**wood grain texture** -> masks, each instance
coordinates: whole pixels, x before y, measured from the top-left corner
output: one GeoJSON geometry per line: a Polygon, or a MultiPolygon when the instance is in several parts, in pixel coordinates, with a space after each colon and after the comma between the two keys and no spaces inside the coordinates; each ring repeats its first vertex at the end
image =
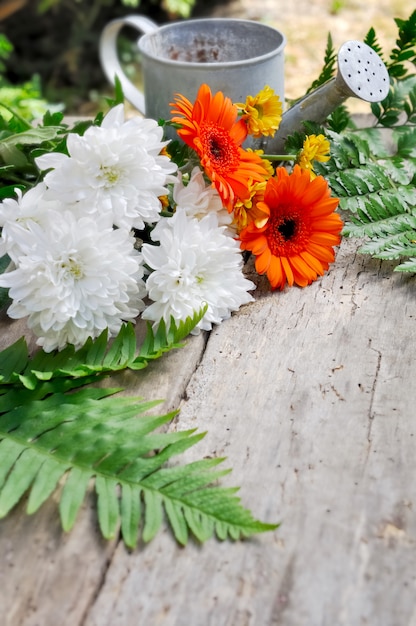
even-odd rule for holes
{"type": "Polygon", "coordinates": [[[234,472],[226,482],[242,485],[241,496],[257,516],[267,521],[282,520],[280,530],[239,544],[210,542],[203,547],[176,548],[167,532],[131,555],[118,545],[102,589],[85,620],[84,626],[123,626],[139,624],[162,624],[166,626],[307,626],[362,625],[402,626],[415,623],[414,567],[416,531],[415,514],[414,382],[416,373],[414,350],[416,308],[413,279],[390,272],[392,266],[356,256],[354,243],[344,241],[335,268],[322,280],[305,290],[294,289],[273,294],[260,290],[258,299],[211,333],[204,356],[189,385],[176,427],[209,429],[205,440],[187,454],[188,460],[203,455],[226,455],[234,472]]]}
{"type": "Polygon", "coordinates": [[[146,389],[129,377],[129,393],[170,395],[168,410],[182,398],[180,415],[170,424],[172,429],[196,428],[209,431],[205,439],[184,455],[183,461],[210,456],[228,456],[226,465],[235,469],[222,483],[241,486],[242,501],[260,520],[283,522],[278,530],[240,543],[210,541],[202,547],[193,542],[180,549],[166,529],[149,544],[129,553],[120,541],[106,544],[99,537],[88,501],[72,533],[62,536],[54,503],[48,503],[37,515],[27,519],[20,505],[0,526],[0,551],[8,557],[0,579],[0,597],[4,626],[157,626],[414,626],[416,622],[415,581],[416,536],[415,437],[415,324],[416,310],[414,277],[392,273],[392,266],[356,254],[357,242],[343,242],[335,264],[326,276],[307,288],[271,293],[261,278],[255,301],[211,332],[205,346],[205,336],[193,337],[187,347],[158,361],[145,373],[146,389]]]}

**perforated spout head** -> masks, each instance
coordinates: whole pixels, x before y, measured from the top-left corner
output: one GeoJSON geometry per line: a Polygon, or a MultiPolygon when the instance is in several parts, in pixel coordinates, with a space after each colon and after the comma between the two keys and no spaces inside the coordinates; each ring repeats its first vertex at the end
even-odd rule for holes
{"type": "Polygon", "coordinates": [[[338,65],[338,72],[336,76],[313,91],[300,100],[292,107],[284,113],[281,123],[274,137],[268,140],[266,150],[272,154],[278,154],[282,152],[287,137],[297,131],[302,130],[304,121],[323,123],[330,114],[348,97],[355,97],[370,102],[380,102],[388,95],[390,83],[387,69],[382,60],[373,49],[363,42],[351,40],[344,43],[340,48],[337,59],[338,65]]]}
{"type": "Polygon", "coordinates": [[[388,95],[389,87],[389,77],[387,69],[385,65],[377,53],[369,46],[359,41],[348,41],[341,46],[338,55],[338,73],[335,80],[339,89],[344,91],[347,97],[351,96],[356,97],[369,102],[378,102],[384,99],[388,95]]]}

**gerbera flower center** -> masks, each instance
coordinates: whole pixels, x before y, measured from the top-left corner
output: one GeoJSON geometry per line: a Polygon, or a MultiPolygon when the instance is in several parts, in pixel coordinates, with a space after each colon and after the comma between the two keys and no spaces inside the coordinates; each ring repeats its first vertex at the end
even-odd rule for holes
{"type": "Polygon", "coordinates": [[[273,255],[278,256],[290,256],[298,253],[304,249],[309,239],[310,233],[310,229],[307,222],[297,208],[287,207],[285,209],[271,216],[268,223],[268,241],[269,247],[273,255]]]}
{"type": "Polygon", "coordinates": [[[214,123],[210,122],[205,122],[201,127],[201,138],[203,154],[214,164],[217,171],[222,174],[238,169],[239,164],[239,152],[238,147],[231,137],[228,131],[214,123]]]}
{"type": "Polygon", "coordinates": [[[290,219],[286,219],[277,227],[279,231],[285,240],[288,241],[295,236],[297,223],[294,219],[288,218],[290,219]]]}

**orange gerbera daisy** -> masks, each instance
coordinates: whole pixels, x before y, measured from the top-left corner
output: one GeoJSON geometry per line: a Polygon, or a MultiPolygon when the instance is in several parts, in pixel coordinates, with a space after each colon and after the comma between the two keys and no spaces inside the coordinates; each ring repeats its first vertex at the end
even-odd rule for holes
{"type": "Polygon", "coordinates": [[[343,224],[339,215],[334,212],[340,200],[331,197],[328,185],[323,177],[319,176],[311,181],[309,172],[296,165],[291,175],[282,166],[276,170],[276,176],[268,180],[264,195],[264,203],[258,203],[268,217],[267,222],[259,229],[253,221],[240,233],[241,249],[251,251],[256,257],[255,264],[258,274],[266,274],[273,289],[283,289],[287,282],[291,287],[294,283],[302,287],[308,285],[327,270],[330,262],[334,260],[333,246],[340,244],[340,234],[343,224]]]}
{"type": "Polygon", "coordinates": [[[172,122],[179,124],[178,136],[197,153],[202,167],[221,197],[225,207],[231,212],[236,198],[245,199],[250,195],[248,181],[260,182],[267,173],[262,163],[262,159],[255,153],[247,151],[241,147],[247,136],[247,127],[243,120],[238,120],[238,109],[221,91],[213,95],[208,85],[203,84],[199,89],[194,105],[185,97],[179,94],[172,105],[172,122]]]}

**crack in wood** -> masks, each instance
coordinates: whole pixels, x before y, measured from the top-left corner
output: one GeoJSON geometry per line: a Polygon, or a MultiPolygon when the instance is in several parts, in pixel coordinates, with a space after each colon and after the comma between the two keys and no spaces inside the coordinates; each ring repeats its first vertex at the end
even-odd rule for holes
{"type": "Polygon", "coordinates": [[[369,349],[373,351],[377,354],[377,360],[376,369],[373,380],[372,386],[370,392],[370,399],[368,413],[368,422],[367,439],[369,446],[370,450],[372,442],[371,436],[373,424],[375,417],[374,408],[374,402],[377,384],[380,371],[382,355],[380,351],[372,347],[372,340],[370,337],[369,342],[369,349]]]}

